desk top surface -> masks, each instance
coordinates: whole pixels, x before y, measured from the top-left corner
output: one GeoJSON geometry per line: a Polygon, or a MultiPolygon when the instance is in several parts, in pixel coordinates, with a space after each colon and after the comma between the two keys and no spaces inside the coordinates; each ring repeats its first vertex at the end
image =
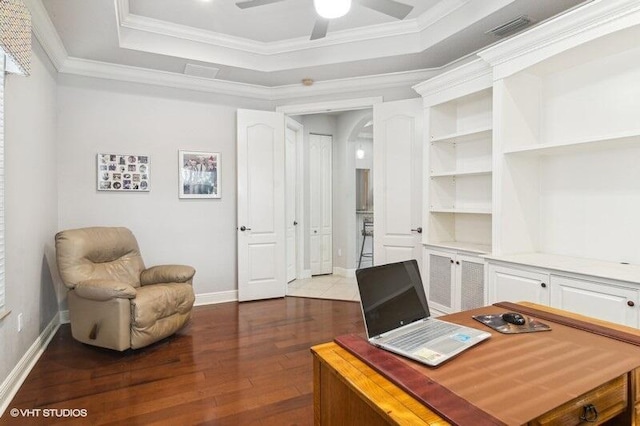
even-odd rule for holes
{"type": "MultiPolygon", "coordinates": [[[[640,347],[590,332],[581,330],[544,319],[540,320],[552,326],[552,331],[544,332],[505,335],[488,329],[493,335],[490,339],[468,350],[437,368],[431,368],[402,357],[390,354],[420,374],[453,392],[467,402],[507,424],[524,424],[544,413],[640,366],[640,347]]],[[[504,307],[491,306],[442,317],[449,321],[481,329],[487,327],[472,319],[472,315],[506,312],[504,307]]]]}

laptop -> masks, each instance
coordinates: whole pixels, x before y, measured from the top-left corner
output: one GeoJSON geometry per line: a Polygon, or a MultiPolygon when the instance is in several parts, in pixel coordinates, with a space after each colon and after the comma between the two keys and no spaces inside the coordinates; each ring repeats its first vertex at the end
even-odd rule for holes
{"type": "Polygon", "coordinates": [[[418,266],[416,260],[410,260],[356,270],[356,275],[368,340],[373,345],[417,361],[430,366],[437,366],[475,345],[487,339],[492,335],[488,332],[428,317],[430,313],[418,266]]]}

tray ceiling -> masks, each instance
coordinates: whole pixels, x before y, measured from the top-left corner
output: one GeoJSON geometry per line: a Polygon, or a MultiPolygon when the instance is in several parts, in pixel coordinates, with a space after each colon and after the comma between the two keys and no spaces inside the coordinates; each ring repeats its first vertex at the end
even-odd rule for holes
{"type": "Polygon", "coordinates": [[[344,17],[331,21],[326,38],[310,41],[309,35],[316,19],[312,0],[287,0],[250,9],[239,9],[232,0],[26,0],[31,9],[41,7],[69,57],[98,63],[167,73],[184,74],[185,69],[199,69],[187,64],[212,68],[211,73],[204,72],[198,78],[214,77],[218,81],[270,88],[301,84],[302,79],[310,78],[316,81],[328,81],[438,69],[500,40],[495,35],[485,34],[488,30],[522,15],[528,15],[536,24],[585,1],[581,0],[398,0],[415,8],[404,21],[400,21],[354,3],[350,12],[344,17]]]}

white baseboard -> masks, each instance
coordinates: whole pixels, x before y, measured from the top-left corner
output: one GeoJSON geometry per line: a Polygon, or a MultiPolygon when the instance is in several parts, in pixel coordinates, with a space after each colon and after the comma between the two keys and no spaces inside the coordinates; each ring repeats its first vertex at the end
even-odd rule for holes
{"type": "Polygon", "coordinates": [[[66,324],[70,323],[69,314],[69,310],[59,311],[60,320],[60,324],[66,324]]]}
{"type": "Polygon", "coordinates": [[[236,289],[231,291],[227,291],[211,293],[196,294],[194,306],[198,306],[231,302],[238,300],[238,293],[236,289]]]}
{"type": "Polygon", "coordinates": [[[45,328],[9,374],[0,387],[0,417],[2,416],[22,384],[41,356],[58,329],[60,325],[60,313],[58,313],[45,328]]]}
{"type": "Polygon", "coordinates": [[[348,269],[344,268],[334,267],[333,270],[333,274],[339,276],[352,278],[355,277],[355,269],[348,269]]]}

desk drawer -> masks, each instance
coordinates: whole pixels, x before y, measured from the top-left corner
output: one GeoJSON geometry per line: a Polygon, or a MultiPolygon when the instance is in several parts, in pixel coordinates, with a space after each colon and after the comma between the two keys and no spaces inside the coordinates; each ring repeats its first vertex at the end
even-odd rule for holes
{"type": "Polygon", "coordinates": [[[598,414],[597,423],[588,423],[591,424],[596,424],[607,420],[625,411],[627,407],[627,389],[628,385],[627,380],[627,375],[623,375],[579,397],[548,412],[529,423],[530,426],[556,425],[569,426],[583,424],[583,421],[579,418],[583,415],[584,407],[589,404],[596,407],[598,414]]]}

